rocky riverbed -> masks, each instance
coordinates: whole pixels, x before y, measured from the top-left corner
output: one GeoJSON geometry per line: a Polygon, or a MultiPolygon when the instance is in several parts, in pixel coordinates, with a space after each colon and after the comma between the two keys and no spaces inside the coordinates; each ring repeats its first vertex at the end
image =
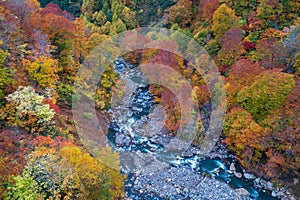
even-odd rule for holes
{"type": "Polygon", "coordinates": [[[281,188],[274,187],[272,183],[248,173],[242,168],[230,153],[227,148],[223,143],[219,142],[208,156],[203,157],[199,148],[191,146],[185,151],[179,152],[171,152],[165,151],[164,146],[173,139],[169,134],[164,127],[164,121],[165,111],[161,105],[154,103],[153,95],[148,92],[149,85],[140,71],[120,58],[115,63],[115,69],[120,75],[122,95],[115,96],[115,101],[110,111],[114,118],[110,125],[108,138],[112,147],[119,151],[122,169],[122,172],[127,174],[128,178],[125,184],[126,194],[126,199],[267,199],[293,199],[289,192],[281,188]]]}

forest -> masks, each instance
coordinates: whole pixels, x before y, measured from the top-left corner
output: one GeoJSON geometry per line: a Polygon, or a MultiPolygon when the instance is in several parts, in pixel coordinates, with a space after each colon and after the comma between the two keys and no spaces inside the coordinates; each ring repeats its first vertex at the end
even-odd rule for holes
{"type": "MultiPolygon", "coordinates": [[[[2,0],[0,4],[0,199],[22,199],[26,200],[47,199],[126,199],[125,183],[128,174],[123,173],[118,162],[119,154],[110,147],[101,150],[104,155],[99,159],[86,149],[77,133],[72,111],[72,97],[78,71],[82,68],[85,59],[98,44],[125,31],[143,27],[165,28],[182,33],[198,42],[210,56],[216,65],[226,89],[226,114],[223,126],[221,141],[246,171],[264,179],[279,187],[284,185],[294,198],[300,198],[300,12],[300,2],[295,0],[110,0],[2,0]],[[118,167],[113,169],[103,164],[101,159],[111,162],[117,162],[118,167]]],[[[211,101],[210,94],[200,73],[188,67],[187,61],[173,54],[155,49],[143,49],[123,55],[124,60],[136,67],[149,61],[169,65],[190,81],[200,109],[211,101]]],[[[120,75],[112,66],[108,66],[101,77],[100,84],[93,96],[97,112],[107,117],[101,121],[108,126],[111,119],[109,112],[112,102],[112,93],[118,86],[120,75]]],[[[180,120],[180,109],[171,91],[162,86],[153,84],[149,88],[155,103],[163,106],[166,110],[164,127],[170,137],[176,136],[180,120]]],[[[200,145],[204,136],[199,134],[192,145],[196,147],[200,145]]],[[[146,41],[159,36],[153,33],[147,35],[146,41]]]]}

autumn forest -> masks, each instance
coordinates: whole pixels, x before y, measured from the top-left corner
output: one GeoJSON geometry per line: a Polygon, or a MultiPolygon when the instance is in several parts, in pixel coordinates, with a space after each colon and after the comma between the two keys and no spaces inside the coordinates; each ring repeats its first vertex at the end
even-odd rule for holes
{"type": "MultiPolygon", "coordinates": [[[[45,199],[185,199],[177,196],[166,196],[162,198],[154,196],[133,196],[126,185],[131,175],[120,165],[118,152],[109,146],[99,150],[101,156],[97,157],[86,148],[76,130],[76,121],[73,117],[72,108],[72,97],[74,101],[74,83],[79,80],[77,75],[89,54],[98,44],[126,31],[142,27],[165,28],[183,34],[199,43],[215,64],[226,89],[226,110],[220,139],[216,145],[223,146],[233,158],[238,166],[246,172],[272,184],[272,188],[283,187],[289,192],[289,197],[277,195],[278,199],[300,199],[300,16],[300,2],[295,0],[90,0],[3,0],[0,3],[0,199],[38,200],[45,199]],[[115,163],[118,167],[112,168],[102,163],[105,162],[115,163]]],[[[164,64],[179,72],[185,79],[190,81],[194,96],[198,99],[197,106],[202,111],[209,110],[212,97],[200,72],[194,69],[191,63],[180,56],[158,49],[145,48],[124,54],[118,63],[130,63],[128,70],[133,74],[141,64],[149,62],[164,64]]],[[[131,98],[142,98],[146,105],[141,111],[133,106],[132,115],[136,121],[151,116],[151,106],[160,106],[164,108],[164,120],[163,127],[165,138],[175,138],[180,125],[185,123],[180,117],[180,106],[171,90],[159,84],[150,84],[146,89],[141,90],[144,96],[131,98]]],[[[121,90],[120,83],[126,77],[124,72],[111,65],[106,67],[102,75],[95,93],[91,95],[95,102],[96,114],[103,116],[98,119],[101,126],[108,128],[113,127],[112,105],[113,92],[121,90]]],[[[143,37],[143,41],[159,40],[169,47],[178,47],[171,39],[161,38],[156,32],[150,32],[143,37]]],[[[191,144],[193,148],[200,148],[206,134],[200,132],[191,144]]],[[[200,175],[215,179],[212,174],[203,173],[200,175]]],[[[125,137],[118,142],[123,144],[129,136],[125,137]]],[[[147,185],[142,193],[150,189],[147,185]]],[[[185,52],[193,52],[188,47],[185,52]]],[[[85,118],[89,118],[89,113],[85,113],[85,118]]],[[[121,137],[114,136],[116,142],[121,137]]],[[[163,143],[162,139],[154,145],[163,143]]],[[[250,199],[255,197],[250,193],[250,199]]]]}

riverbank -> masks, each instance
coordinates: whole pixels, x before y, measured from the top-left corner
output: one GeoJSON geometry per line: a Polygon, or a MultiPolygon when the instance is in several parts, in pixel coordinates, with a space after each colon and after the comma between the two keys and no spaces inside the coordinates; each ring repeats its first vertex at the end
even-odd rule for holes
{"type": "Polygon", "coordinates": [[[113,108],[109,111],[113,115],[113,120],[110,125],[108,138],[112,147],[120,152],[122,169],[123,173],[127,174],[128,178],[125,187],[127,199],[267,199],[293,199],[290,193],[282,188],[273,187],[273,184],[260,178],[246,172],[230,153],[224,143],[220,140],[210,154],[205,156],[201,156],[201,150],[197,147],[191,146],[186,151],[180,152],[165,152],[164,147],[174,138],[163,128],[165,111],[160,105],[154,103],[152,94],[148,92],[149,85],[145,81],[141,72],[126,63],[124,60],[120,59],[115,63],[115,70],[119,72],[121,81],[122,95],[119,100],[114,102],[113,108]]]}

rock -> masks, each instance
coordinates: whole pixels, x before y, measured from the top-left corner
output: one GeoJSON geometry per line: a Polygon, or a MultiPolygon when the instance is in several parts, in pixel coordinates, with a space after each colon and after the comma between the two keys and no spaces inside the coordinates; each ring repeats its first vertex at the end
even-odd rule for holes
{"type": "Polygon", "coordinates": [[[249,180],[252,179],[256,178],[255,177],[255,176],[249,173],[244,173],[244,177],[249,180]]]}
{"type": "Polygon", "coordinates": [[[183,191],[185,194],[189,192],[189,189],[188,188],[184,188],[183,191]]]}
{"type": "Polygon", "coordinates": [[[130,109],[127,113],[127,116],[130,117],[134,114],[133,113],[130,109]]]}
{"type": "Polygon", "coordinates": [[[266,184],[266,189],[270,191],[273,189],[273,185],[269,180],[266,184]]]}
{"type": "Polygon", "coordinates": [[[266,189],[267,187],[267,181],[266,181],[262,179],[260,179],[260,185],[264,188],[266,189]]]}
{"type": "Polygon", "coordinates": [[[128,136],[124,135],[126,134],[121,133],[117,133],[116,135],[115,142],[116,146],[122,146],[126,145],[125,146],[129,145],[132,139],[128,136]]]}
{"type": "Polygon", "coordinates": [[[127,65],[130,69],[134,69],[134,65],[127,63],[127,65]]]}
{"type": "Polygon", "coordinates": [[[130,193],[134,195],[140,197],[134,199],[216,199],[229,200],[234,199],[238,200],[243,199],[237,192],[224,183],[214,179],[208,178],[203,177],[199,174],[186,167],[179,168],[173,167],[167,167],[162,169],[161,169],[152,174],[141,174],[139,179],[140,187],[134,187],[136,186],[130,188],[130,193]],[[159,196],[161,198],[150,198],[143,195],[152,194],[159,196]],[[143,194],[138,193],[141,190],[143,190],[143,194]],[[152,187],[147,187],[148,184],[152,187]]]}
{"type": "Polygon", "coordinates": [[[276,197],[277,195],[275,191],[274,190],[271,192],[271,196],[276,197]]]}
{"type": "Polygon", "coordinates": [[[258,188],[262,188],[260,184],[260,178],[256,178],[253,182],[254,182],[254,186],[258,188]]]}
{"type": "Polygon", "coordinates": [[[234,174],[237,178],[241,178],[242,176],[242,174],[236,171],[233,172],[234,174]]]}
{"type": "Polygon", "coordinates": [[[231,163],[229,168],[231,171],[235,171],[236,169],[236,168],[234,164],[235,163],[231,163]]]}
{"type": "Polygon", "coordinates": [[[149,85],[143,82],[138,86],[141,88],[147,88],[149,85]]]}
{"type": "Polygon", "coordinates": [[[132,107],[132,110],[135,111],[142,112],[144,110],[142,108],[134,107],[132,107]]]}
{"type": "Polygon", "coordinates": [[[284,194],[285,190],[283,189],[278,190],[280,189],[278,188],[275,189],[277,190],[272,190],[271,195],[271,196],[276,197],[280,197],[284,196],[284,194]]]}
{"type": "Polygon", "coordinates": [[[245,197],[249,197],[250,195],[250,194],[247,190],[243,188],[238,188],[240,189],[236,189],[237,193],[241,196],[245,197]]]}

